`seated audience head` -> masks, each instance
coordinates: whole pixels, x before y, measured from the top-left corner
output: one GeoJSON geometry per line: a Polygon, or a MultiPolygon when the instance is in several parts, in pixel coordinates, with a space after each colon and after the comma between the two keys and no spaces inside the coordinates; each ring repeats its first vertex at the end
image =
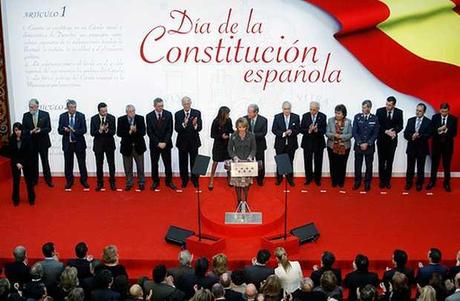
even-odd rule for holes
{"type": "Polygon", "coordinates": [[[9,280],[5,278],[0,278],[0,300],[9,300],[9,295],[11,288],[11,286],[9,280]]]}
{"type": "Polygon", "coordinates": [[[62,272],[60,276],[60,281],[59,285],[63,290],[68,291],[78,286],[79,286],[78,271],[75,267],[73,267],[67,266],[62,272]]]}
{"type": "Polygon", "coordinates": [[[167,273],[167,270],[165,266],[166,265],[160,264],[154,267],[152,275],[153,281],[156,283],[160,283],[164,281],[166,277],[167,273]]]}
{"type": "Polygon", "coordinates": [[[50,258],[55,256],[56,254],[55,250],[55,246],[53,242],[46,242],[42,247],[42,252],[45,258],[50,258]]]}
{"type": "Polygon", "coordinates": [[[179,252],[178,259],[181,266],[190,266],[193,259],[193,255],[187,250],[182,250],[179,252]]]}
{"type": "Polygon", "coordinates": [[[408,258],[407,253],[403,250],[395,249],[393,255],[393,261],[396,267],[399,268],[403,268],[406,266],[408,258]]]}
{"type": "Polygon", "coordinates": [[[362,254],[358,254],[355,258],[355,259],[353,263],[355,270],[356,270],[360,272],[368,272],[369,262],[368,257],[362,254]]]}
{"type": "Polygon", "coordinates": [[[125,276],[127,275],[119,275],[114,279],[113,284],[111,289],[121,294],[123,300],[128,294],[129,292],[129,279],[125,276]]]}
{"type": "Polygon", "coordinates": [[[280,295],[282,288],[280,279],[275,275],[269,275],[261,287],[261,290],[265,297],[275,297],[280,295]]]}
{"type": "Polygon", "coordinates": [[[436,293],[435,289],[431,286],[429,285],[427,285],[419,289],[420,294],[418,299],[416,300],[421,301],[436,301],[436,293]]]}
{"type": "Polygon", "coordinates": [[[233,270],[231,274],[231,280],[234,285],[239,286],[244,285],[245,283],[245,275],[243,270],[233,270]]]}
{"type": "Polygon", "coordinates": [[[331,292],[335,290],[337,286],[337,278],[333,272],[331,271],[327,271],[323,273],[320,279],[320,286],[327,292],[331,292]]]}
{"type": "Polygon", "coordinates": [[[113,283],[113,277],[112,272],[106,269],[103,269],[96,273],[94,280],[94,284],[95,288],[102,289],[110,289],[113,283]]]}
{"type": "Polygon", "coordinates": [[[225,294],[225,292],[223,287],[220,283],[216,283],[212,286],[211,291],[213,295],[215,300],[216,299],[223,298],[225,294]]]}
{"type": "Polygon", "coordinates": [[[225,288],[230,288],[232,283],[231,278],[230,279],[229,273],[226,272],[221,275],[220,275],[219,279],[219,283],[225,288]]]}
{"type": "Polygon", "coordinates": [[[460,289],[460,272],[456,274],[454,278],[455,285],[456,289],[460,289]]]}
{"type": "Polygon", "coordinates": [[[246,300],[253,299],[255,299],[257,295],[258,292],[256,286],[253,284],[251,283],[247,285],[245,291],[244,296],[246,300]]]}
{"type": "Polygon", "coordinates": [[[68,296],[66,300],[69,301],[84,301],[85,299],[85,294],[83,288],[79,287],[76,287],[70,291],[68,296]]]}
{"type": "Polygon", "coordinates": [[[88,248],[85,242],[79,242],[75,247],[75,253],[78,259],[83,259],[87,256],[88,248]]]}
{"type": "Polygon", "coordinates": [[[205,277],[209,267],[209,262],[207,258],[205,257],[200,257],[195,263],[195,275],[197,275],[199,277],[205,277]]]}
{"type": "Polygon", "coordinates": [[[281,265],[285,271],[288,271],[291,267],[291,265],[287,256],[287,253],[285,249],[281,247],[277,247],[274,253],[278,263],[281,264],[281,265]]]}
{"type": "Polygon", "coordinates": [[[404,274],[399,272],[395,272],[392,278],[393,291],[399,292],[402,291],[407,290],[409,289],[409,285],[407,276],[404,274]]]}
{"type": "Polygon", "coordinates": [[[201,289],[197,290],[194,295],[190,300],[193,301],[212,301],[214,300],[213,295],[210,290],[201,288],[203,289],[201,289]]]}
{"type": "Polygon", "coordinates": [[[365,286],[357,289],[358,291],[358,300],[363,301],[371,301],[376,300],[377,295],[377,291],[375,287],[372,285],[369,284],[365,286]]]}
{"type": "Polygon", "coordinates": [[[321,263],[324,268],[328,270],[331,269],[332,269],[332,267],[335,262],[335,257],[333,253],[328,251],[327,251],[325,252],[324,252],[321,258],[321,263]]]}
{"type": "Polygon", "coordinates": [[[442,256],[441,252],[439,249],[435,248],[431,248],[428,254],[429,262],[433,264],[437,264],[441,262],[442,256]]]}
{"type": "Polygon", "coordinates": [[[103,250],[103,255],[102,257],[104,264],[109,265],[114,265],[118,264],[119,259],[118,250],[116,246],[114,245],[107,245],[103,250]]]}
{"type": "Polygon", "coordinates": [[[131,286],[129,290],[129,294],[135,299],[143,299],[143,291],[142,287],[138,284],[135,284],[131,286]]]}
{"type": "Polygon", "coordinates": [[[269,250],[265,249],[262,249],[258,251],[256,259],[258,264],[260,264],[265,265],[269,260],[271,255],[269,250]]]}
{"type": "Polygon", "coordinates": [[[314,286],[313,280],[309,277],[304,277],[306,278],[302,278],[301,283],[301,287],[300,287],[302,291],[307,292],[311,292],[313,290],[314,286]]]}
{"type": "Polygon", "coordinates": [[[27,256],[26,248],[23,246],[20,245],[14,248],[13,255],[16,262],[23,262],[26,260],[27,256]]]}
{"type": "Polygon", "coordinates": [[[44,269],[42,264],[38,262],[31,267],[30,274],[32,279],[35,280],[39,280],[43,278],[44,274],[44,269]]]}
{"type": "Polygon", "coordinates": [[[228,270],[228,260],[226,255],[222,253],[220,253],[215,255],[214,255],[212,259],[212,263],[213,271],[216,276],[219,276],[228,270]]]}

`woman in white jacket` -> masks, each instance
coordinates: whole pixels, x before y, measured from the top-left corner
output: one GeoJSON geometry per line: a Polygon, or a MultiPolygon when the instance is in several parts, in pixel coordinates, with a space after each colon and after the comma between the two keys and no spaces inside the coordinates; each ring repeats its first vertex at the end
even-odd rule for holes
{"type": "Polygon", "coordinates": [[[282,287],[286,294],[289,294],[300,288],[301,281],[303,276],[300,264],[298,261],[289,261],[285,248],[279,247],[275,249],[274,254],[278,262],[278,266],[275,270],[275,274],[279,277],[282,287]]]}

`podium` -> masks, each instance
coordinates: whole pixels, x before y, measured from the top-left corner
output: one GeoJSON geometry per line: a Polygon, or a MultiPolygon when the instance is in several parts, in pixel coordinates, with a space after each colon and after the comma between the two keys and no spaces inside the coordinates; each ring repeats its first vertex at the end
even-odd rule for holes
{"type": "MultiPolygon", "coordinates": [[[[225,212],[225,224],[262,224],[262,212],[251,212],[249,204],[245,201],[239,203],[237,207],[235,212],[225,212]]],[[[244,162],[230,162],[230,171],[231,177],[256,177],[258,174],[258,170],[259,166],[257,161],[246,161],[244,162]]]]}

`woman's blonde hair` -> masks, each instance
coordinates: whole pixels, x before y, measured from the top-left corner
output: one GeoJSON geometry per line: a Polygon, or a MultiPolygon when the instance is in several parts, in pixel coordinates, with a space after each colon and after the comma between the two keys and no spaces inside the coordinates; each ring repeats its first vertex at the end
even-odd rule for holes
{"type": "Polygon", "coordinates": [[[417,301],[436,301],[436,293],[435,289],[431,286],[429,285],[425,285],[427,286],[422,287],[420,291],[420,295],[417,301]]]}
{"type": "Polygon", "coordinates": [[[273,275],[268,276],[261,288],[261,292],[266,296],[270,297],[274,297],[279,296],[282,288],[281,283],[281,282],[278,276],[271,274],[273,275]]]}
{"type": "Polygon", "coordinates": [[[227,272],[228,268],[227,263],[228,265],[228,260],[226,255],[222,253],[220,253],[213,256],[212,261],[213,271],[216,276],[219,276],[226,272],[227,272]]]}
{"type": "Polygon", "coordinates": [[[240,125],[241,125],[246,128],[246,130],[248,129],[249,125],[249,124],[246,118],[242,117],[241,117],[237,119],[235,125],[235,126],[237,130],[240,125]]]}
{"type": "Polygon", "coordinates": [[[71,291],[71,290],[79,285],[78,274],[78,270],[74,267],[67,266],[61,274],[60,278],[60,282],[59,286],[65,291],[71,291]]]}
{"type": "Polygon", "coordinates": [[[118,260],[118,250],[116,246],[114,245],[107,245],[103,250],[103,254],[102,258],[105,264],[112,264],[117,262],[118,260]]]}
{"type": "Polygon", "coordinates": [[[275,256],[281,264],[283,268],[286,272],[291,268],[291,265],[288,259],[286,250],[285,249],[281,247],[277,247],[275,250],[275,256]]]}

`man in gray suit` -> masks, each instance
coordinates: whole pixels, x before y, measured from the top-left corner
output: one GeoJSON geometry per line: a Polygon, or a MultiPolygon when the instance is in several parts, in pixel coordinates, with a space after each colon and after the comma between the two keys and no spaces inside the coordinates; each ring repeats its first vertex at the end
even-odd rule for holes
{"type": "Polygon", "coordinates": [[[42,266],[44,271],[44,275],[43,280],[46,287],[48,291],[49,291],[57,286],[59,279],[61,274],[64,269],[64,264],[58,260],[57,254],[55,250],[55,246],[53,242],[46,242],[42,247],[42,252],[44,256],[44,260],[39,262],[42,266]]]}
{"type": "Polygon", "coordinates": [[[174,286],[174,281],[172,276],[168,276],[166,268],[164,265],[157,265],[153,270],[153,281],[146,281],[144,284],[144,294],[147,295],[149,291],[153,291],[154,293],[152,301],[163,301],[161,300],[179,301],[184,300],[185,294],[174,286]]]}
{"type": "Polygon", "coordinates": [[[444,300],[449,301],[460,301],[460,273],[457,273],[454,280],[455,282],[455,286],[456,290],[455,290],[454,294],[451,295],[444,300]]]}

